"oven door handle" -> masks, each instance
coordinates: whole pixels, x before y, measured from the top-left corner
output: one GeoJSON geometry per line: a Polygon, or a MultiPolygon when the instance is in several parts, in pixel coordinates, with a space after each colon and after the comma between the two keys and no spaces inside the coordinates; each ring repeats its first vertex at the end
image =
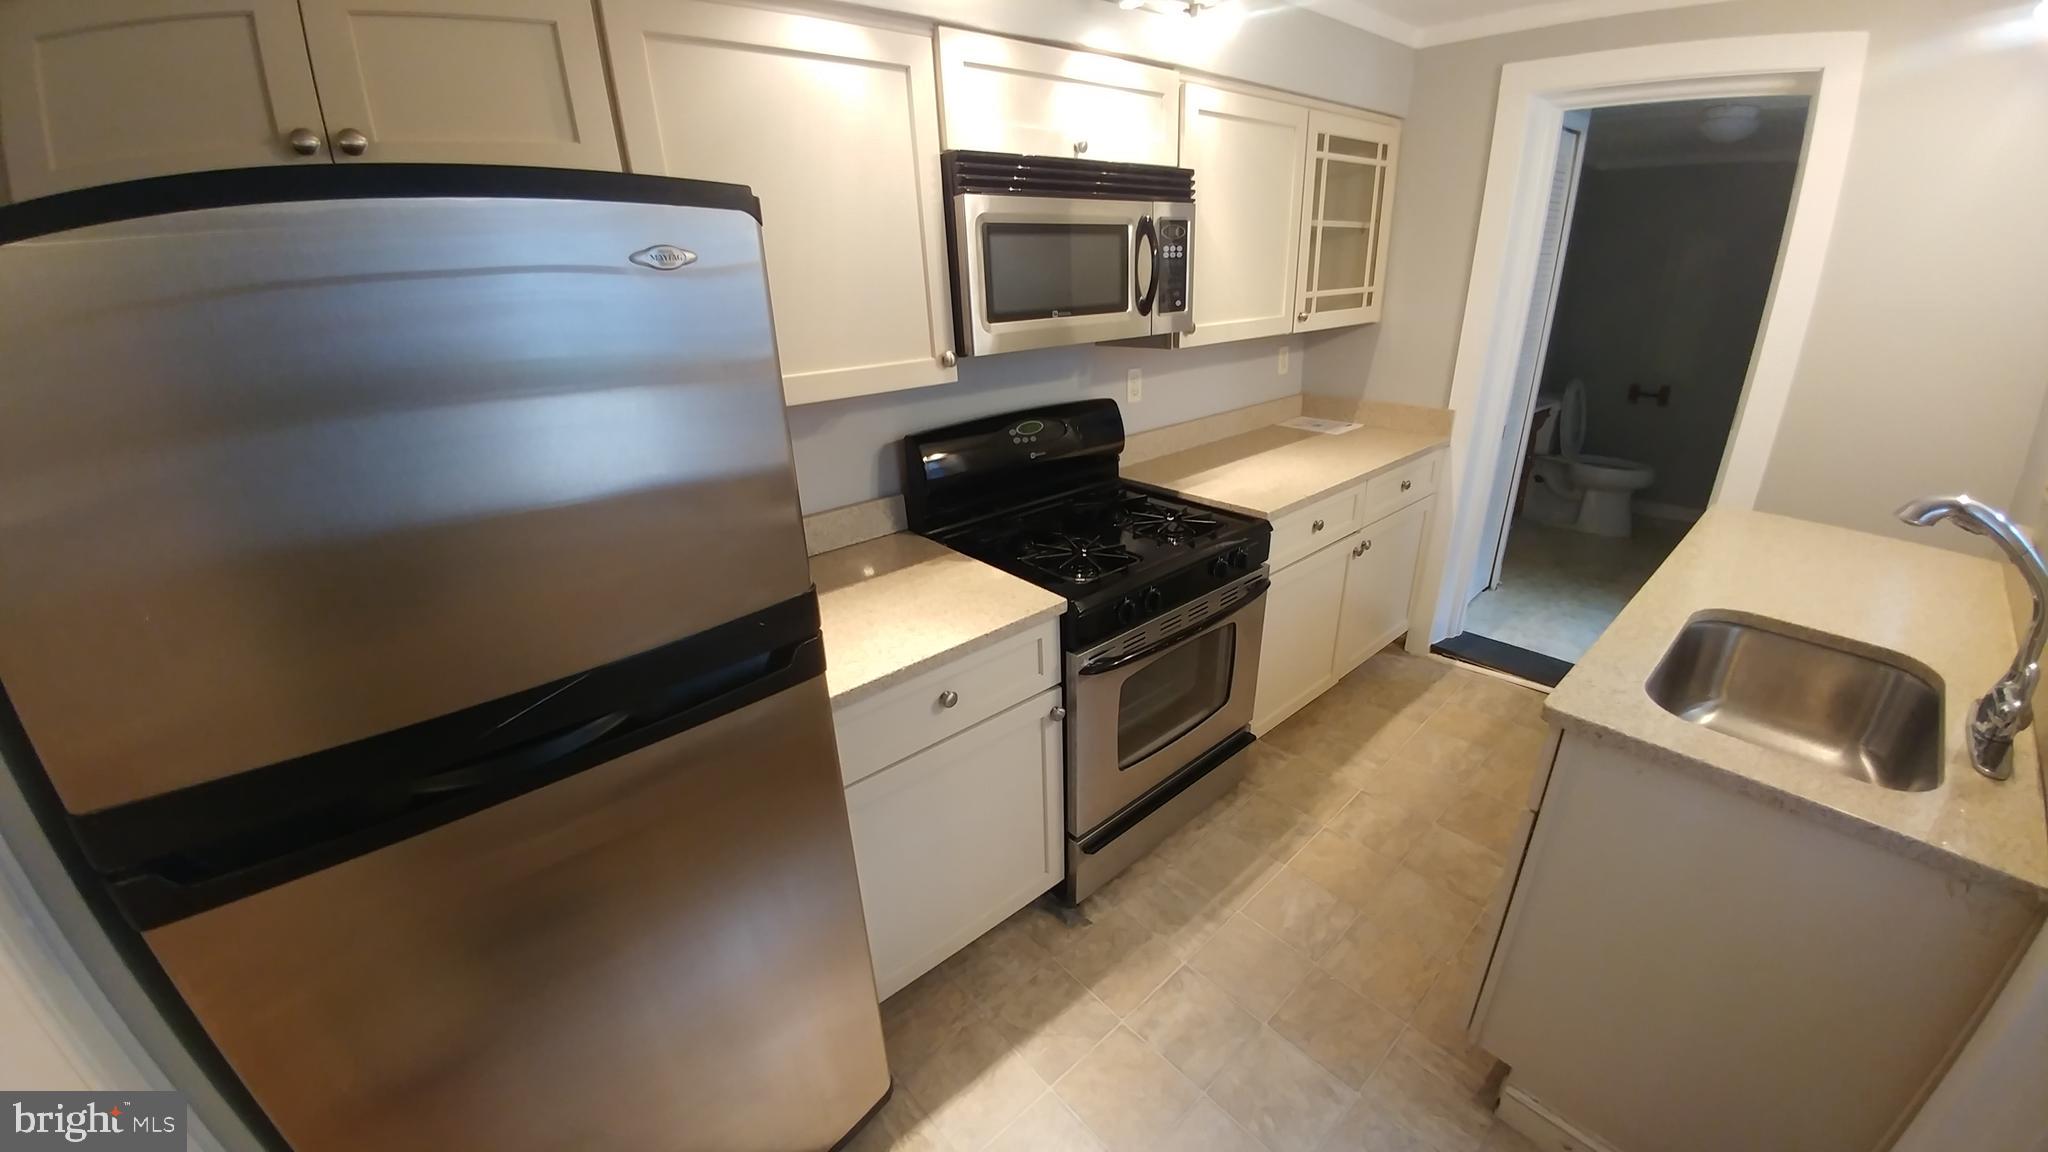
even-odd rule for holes
{"type": "Polygon", "coordinates": [[[1146,215],[1140,217],[1135,229],[1134,252],[1139,242],[1149,244],[1151,253],[1151,275],[1145,292],[1136,299],[1136,310],[1142,317],[1151,314],[1158,291],[1162,262],[1159,240],[1153,217],[1146,215]]]}
{"type": "Polygon", "coordinates": [[[1078,674],[1084,676],[1105,674],[1147,659],[1167,649],[1208,631],[1226,622],[1257,602],[1271,586],[1270,578],[1260,576],[1247,583],[1249,593],[1228,611],[1219,616],[1208,618],[1186,629],[1163,638],[1138,651],[1113,657],[1092,660],[1080,668],[1078,674]]]}

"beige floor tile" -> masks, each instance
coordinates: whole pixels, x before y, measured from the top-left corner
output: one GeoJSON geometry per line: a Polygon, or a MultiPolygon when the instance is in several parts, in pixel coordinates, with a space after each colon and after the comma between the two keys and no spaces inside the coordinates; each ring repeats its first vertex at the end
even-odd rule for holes
{"type": "MultiPolygon", "coordinates": [[[[1231,798],[1226,810],[1218,814],[1214,827],[1222,829],[1276,861],[1286,861],[1319,830],[1322,822],[1255,789],[1248,789],[1231,798]]],[[[1355,790],[1341,784],[1344,793],[1337,807],[1341,808],[1355,790]]]]}
{"type": "Polygon", "coordinates": [[[1269,1025],[1351,1088],[1363,1084],[1392,1047],[1405,1026],[1398,1017],[1320,972],[1310,975],[1273,1017],[1269,1025]]]}
{"type": "Polygon", "coordinates": [[[1368,918],[1362,917],[1319,963],[1325,973],[1405,1021],[1411,1017],[1444,966],[1444,959],[1410,936],[1385,929],[1368,918]]]}
{"type": "Polygon", "coordinates": [[[1334,1127],[1321,1146],[1318,1152],[1438,1152],[1435,1146],[1404,1125],[1386,1105],[1375,1096],[1362,1095],[1334,1127]]]}
{"type": "Polygon", "coordinates": [[[1485,760],[1490,750],[1485,743],[1475,743],[1433,728],[1426,722],[1412,737],[1403,743],[1395,755],[1399,758],[1411,760],[1432,767],[1462,770],[1474,769],[1485,760]]]}
{"type": "Polygon", "coordinates": [[[1048,961],[1046,965],[988,1001],[989,1018],[1043,1080],[1051,1082],[1067,1071],[1117,1024],[1118,1015],[1065,971],[1048,961]]]}
{"type": "Polygon", "coordinates": [[[1212,981],[1261,1022],[1273,1014],[1311,970],[1311,963],[1241,913],[1223,924],[1194,955],[1188,963],[1212,981]]]}
{"type": "Polygon", "coordinates": [[[1502,856],[1442,825],[1438,824],[1427,831],[1403,860],[1404,867],[1476,903],[1482,903],[1491,897],[1503,871],[1502,856]]]}
{"type": "Polygon", "coordinates": [[[1542,753],[1547,747],[1547,736],[1534,741],[1535,747],[1526,751],[1497,745],[1489,754],[1488,758],[1470,777],[1473,788],[1518,810],[1528,808],[1533,779],[1540,767],[1542,753]]]}
{"type": "Polygon", "coordinates": [[[1260,1143],[1240,1126],[1212,1099],[1204,1094],[1153,1152],[1268,1152],[1260,1143]]]}
{"type": "Polygon", "coordinates": [[[953,976],[942,968],[929,972],[882,1004],[883,1031],[888,1060],[893,1073],[900,1079],[912,1072],[982,1009],[953,976]]]}
{"type": "Polygon", "coordinates": [[[1498,1083],[1496,1076],[1506,1067],[1490,1054],[1465,1041],[1450,1045],[1441,1045],[1428,1038],[1415,1028],[1410,1026],[1398,1039],[1392,1051],[1420,1064],[1463,1090],[1487,1101],[1489,1107],[1497,1097],[1498,1083]]]}
{"type": "Polygon", "coordinates": [[[1539,1152],[1538,1146],[1497,1118],[1482,1145],[1483,1152],[1539,1152]]]}
{"type": "Polygon", "coordinates": [[[1423,730],[1455,738],[1482,747],[1490,747],[1513,726],[1515,722],[1486,709],[1480,701],[1480,689],[1468,688],[1464,693],[1441,706],[1423,726],[1423,730]]]}
{"type": "Polygon", "coordinates": [[[1179,966],[1180,960],[1166,941],[1129,912],[1111,909],[1083,925],[1065,929],[1052,939],[1049,950],[1056,961],[1120,1017],[1138,1005],[1179,966]]]}
{"type": "Polygon", "coordinates": [[[948,1146],[925,1111],[906,1090],[899,1088],[892,1095],[890,1100],[846,1146],[845,1152],[949,1152],[948,1146]]]}
{"type": "Polygon", "coordinates": [[[1244,1041],[1257,1031],[1259,1023],[1213,982],[1191,968],[1182,967],[1127,1018],[1126,1025],[1155,1048],[1196,1085],[1205,1085],[1244,1041]]]}
{"type": "Polygon", "coordinates": [[[1396,1050],[1390,1054],[1360,1092],[1361,1102],[1371,1101],[1371,1106],[1418,1135],[1439,1152],[1476,1152],[1495,1121],[1489,1106],[1476,1095],[1433,1072],[1398,1044],[1396,1050]]]}
{"type": "Polygon", "coordinates": [[[1209,1095],[1234,1119],[1273,1152],[1311,1152],[1355,1100],[1356,1093],[1277,1033],[1265,1028],[1241,1048],[1210,1084],[1209,1095]]]}
{"type": "Polygon", "coordinates": [[[1037,972],[1054,965],[1052,958],[1032,937],[1029,919],[1045,914],[1035,907],[1027,907],[1009,918],[942,963],[939,967],[974,998],[986,1002],[1037,972]]]}
{"type": "Polygon", "coordinates": [[[1289,861],[1287,869],[1301,873],[1340,899],[1358,908],[1366,906],[1399,865],[1399,858],[1382,854],[1326,829],[1318,835],[1289,861]]]}
{"type": "Polygon", "coordinates": [[[1163,866],[1135,881],[1120,907],[1165,939],[1172,950],[1183,959],[1192,954],[1233,912],[1226,901],[1214,897],[1174,868],[1163,866]]]}
{"type": "Polygon", "coordinates": [[[1266,929],[1281,941],[1312,960],[1324,954],[1344,933],[1358,914],[1354,906],[1339,899],[1301,872],[1284,866],[1244,907],[1242,914],[1266,929]]]}
{"type": "Polygon", "coordinates": [[[1418,1031],[1440,1046],[1454,1051],[1471,1046],[1467,1033],[1468,1013],[1474,999],[1475,985],[1482,975],[1461,946],[1460,951],[1442,967],[1429,989],[1412,1014],[1411,1023],[1418,1031]]]}
{"type": "Polygon", "coordinates": [[[1392,874],[1364,913],[1386,930],[1408,936],[1433,955],[1446,955],[1461,943],[1480,914],[1482,904],[1422,875],[1404,864],[1392,874]]]}
{"type": "Polygon", "coordinates": [[[1431,827],[1434,817],[1411,806],[1403,799],[1385,795],[1370,795],[1362,792],[1328,823],[1328,829],[1376,852],[1397,858],[1405,856],[1431,827]]]}
{"type": "Polygon", "coordinates": [[[960,1149],[981,1149],[1042,1094],[1047,1085],[988,1020],[971,1020],[905,1079],[910,1092],[928,1112],[948,1143],[960,1149]]]}
{"type": "Polygon", "coordinates": [[[1104,1152],[1104,1146],[1053,1091],[1047,1090],[988,1146],[989,1152],[1104,1152]]]}
{"type": "Polygon", "coordinates": [[[1259,774],[1250,778],[1251,785],[1260,794],[1319,823],[1327,820],[1343,807],[1357,790],[1346,774],[1324,761],[1280,753],[1269,758],[1259,774]]]}
{"type": "Polygon", "coordinates": [[[1054,1090],[1111,1152],[1149,1152],[1171,1130],[1200,1095],[1200,1090],[1134,1033],[1120,1026],[1055,1084],[1054,1090]]]}
{"type": "Polygon", "coordinates": [[[1510,846],[1524,808],[1498,799],[1477,788],[1455,801],[1438,819],[1439,824],[1473,841],[1497,856],[1504,856],[1510,846]]]}
{"type": "Polygon", "coordinates": [[[1364,795],[1391,799],[1433,821],[1449,808],[1452,803],[1472,787],[1474,770],[1432,766],[1397,755],[1353,774],[1351,778],[1364,795]]]}
{"type": "Polygon", "coordinates": [[[1178,846],[1167,863],[1212,899],[1222,901],[1231,911],[1239,908],[1277,871],[1280,863],[1258,846],[1247,842],[1225,828],[1212,826],[1193,839],[1178,846]]]}

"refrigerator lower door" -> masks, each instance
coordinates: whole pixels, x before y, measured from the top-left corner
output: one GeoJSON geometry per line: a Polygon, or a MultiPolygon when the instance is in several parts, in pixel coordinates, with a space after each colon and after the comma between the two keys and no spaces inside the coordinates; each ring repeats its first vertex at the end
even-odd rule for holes
{"type": "Polygon", "coordinates": [[[206,1030],[295,1152],[624,1149],[702,1152],[799,1152],[832,1148],[885,1096],[889,1083],[826,689],[817,676],[714,720],[410,839],[145,933],[147,942],[206,1030]]]}

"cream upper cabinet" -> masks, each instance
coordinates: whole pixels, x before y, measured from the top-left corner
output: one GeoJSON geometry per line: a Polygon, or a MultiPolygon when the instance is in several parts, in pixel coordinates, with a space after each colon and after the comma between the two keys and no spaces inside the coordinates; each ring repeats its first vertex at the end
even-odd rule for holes
{"type": "Polygon", "coordinates": [[[1194,239],[1194,332],[1181,340],[1187,346],[1291,333],[1294,329],[1303,177],[1309,111],[1300,106],[1191,83],[1182,86],[1180,165],[1196,172],[1199,223],[1194,239]]]}
{"type": "Polygon", "coordinates": [[[946,148],[1168,165],[1177,163],[1179,127],[1179,84],[1176,72],[1119,58],[943,27],[938,30],[946,148]]]}
{"type": "MultiPolygon", "coordinates": [[[[1310,112],[1300,228],[1296,331],[1306,332],[1376,321],[1381,315],[1384,235],[1391,208],[1400,129],[1397,124],[1314,110],[1310,112]]],[[[1201,187],[1198,171],[1198,206],[1201,187]]]]}
{"type": "Polygon", "coordinates": [[[337,160],[350,161],[482,163],[619,170],[619,155],[593,10],[586,0],[301,0],[308,49],[337,160]]]}
{"type": "Polygon", "coordinates": [[[86,3],[75,0],[13,0],[0,4],[0,129],[11,198],[24,199],[91,185],[190,171],[296,162],[326,162],[324,126],[294,0],[126,0],[86,3]],[[293,150],[294,132],[308,152],[293,150]]]}
{"type": "Polygon", "coordinates": [[[956,379],[938,167],[939,129],[932,42],[928,35],[697,0],[604,0],[603,10],[630,170],[748,184],[759,198],[786,399],[798,404],[947,382],[956,379]]]}

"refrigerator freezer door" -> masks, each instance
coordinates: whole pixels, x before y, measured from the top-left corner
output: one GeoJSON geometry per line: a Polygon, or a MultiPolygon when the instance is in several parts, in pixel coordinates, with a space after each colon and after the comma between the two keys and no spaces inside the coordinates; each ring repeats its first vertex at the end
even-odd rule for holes
{"type": "Polygon", "coordinates": [[[801,594],[810,587],[756,221],[742,211],[591,199],[427,197],[312,200],[210,208],[83,227],[0,246],[0,588],[0,677],[62,802],[85,813],[358,740],[612,662],[801,594]]]}
{"type": "Polygon", "coordinates": [[[677,1152],[821,1152],[840,1140],[887,1091],[888,1079],[826,692],[820,676],[713,721],[420,836],[148,933],[145,938],[206,1030],[296,1152],[612,1149],[671,1149],[677,1152]]]}

